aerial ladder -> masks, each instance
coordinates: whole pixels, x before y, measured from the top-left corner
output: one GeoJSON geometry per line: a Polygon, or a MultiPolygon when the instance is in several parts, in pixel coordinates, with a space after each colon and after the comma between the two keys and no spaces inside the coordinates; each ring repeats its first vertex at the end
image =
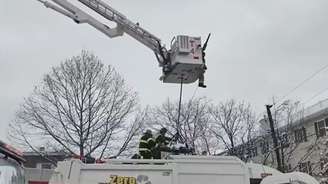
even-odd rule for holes
{"type": "Polygon", "coordinates": [[[81,3],[106,19],[117,24],[112,28],[96,19],[67,0],[52,0],[51,1],[37,0],[42,3],[47,7],[54,10],[70,18],[79,24],[82,23],[87,23],[111,38],[121,36],[125,33],[129,35],[150,49],[154,52],[160,67],[162,68],[162,76],[159,78],[165,83],[178,83],[182,84],[193,83],[199,79],[199,87],[206,87],[204,84],[204,74],[206,70],[205,59],[205,51],[210,34],[208,36],[204,44],[202,46],[201,37],[195,37],[184,35],[178,35],[172,39],[170,49],[166,49],[159,38],[144,29],[137,23],[130,21],[126,16],[114,9],[103,1],[101,0],[77,0],[81,3]]]}

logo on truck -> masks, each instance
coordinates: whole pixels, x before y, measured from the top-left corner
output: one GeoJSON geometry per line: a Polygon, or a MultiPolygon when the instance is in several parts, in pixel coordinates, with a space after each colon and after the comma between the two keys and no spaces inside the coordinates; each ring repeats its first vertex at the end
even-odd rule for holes
{"type": "Polygon", "coordinates": [[[109,181],[110,182],[102,183],[98,183],[101,184],[152,184],[148,176],[144,175],[139,175],[136,177],[127,176],[111,175],[109,181]]]}

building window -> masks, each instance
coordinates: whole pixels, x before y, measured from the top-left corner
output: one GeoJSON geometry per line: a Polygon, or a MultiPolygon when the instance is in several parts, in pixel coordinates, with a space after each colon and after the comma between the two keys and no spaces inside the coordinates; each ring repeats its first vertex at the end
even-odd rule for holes
{"type": "Polygon", "coordinates": [[[252,149],[252,156],[255,157],[258,155],[257,147],[255,145],[252,149]]]}
{"type": "Polygon", "coordinates": [[[256,157],[258,154],[257,148],[255,142],[251,141],[252,142],[247,143],[247,154],[248,158],[256,157]]]}
{"type": "Polygon", "coordinates": [[[302,172],[306,173],[311,174],[312,171],[311,162],[309,161],[301,163],[299,165],[299,171],[302,172]]]}
{"type": "Polygon", "coordinates": [[[321,137],[326,136],[326,131],[328,127],[328,118],[324,119],[326,120],[322,120],[314,123],[315,129],[315,130],[317,137],[321,137]]]}
{"type": "Polygon", "coordinates": [[[295,135],[295,143],[307,142],[305,141],[307,141],[306,130],[304,127],[301,128],[294,131],[295,135]]]}
{"type": "Polygon", "coordinates": [[[261,153],[264,154],[268,153],[269,151],[269,142],[264,140],[260,143],[261,149],[261,153]]]}
{"type": "Polygon", "coordinates": [[[280,137],[279,136],[280,140],[280,143],[282,147],[283,148],[287,148],[289,145],[289,138],[287,133],[285,132],[284,131],[280,137]]]}
{"type": "Polygon", "coordinates": [[[320,161],[320,166],[321,174],[326,175],[328,175],[328,159],[326,158],[321,158],[320,161]]]}
{"type": "Polygon", "coordinates": [[[244,147],[245,146],[241,145],[239,146],[238,146],[236,150],[236,154],[237,154],[239,158],[244,158],[244,147]]]}

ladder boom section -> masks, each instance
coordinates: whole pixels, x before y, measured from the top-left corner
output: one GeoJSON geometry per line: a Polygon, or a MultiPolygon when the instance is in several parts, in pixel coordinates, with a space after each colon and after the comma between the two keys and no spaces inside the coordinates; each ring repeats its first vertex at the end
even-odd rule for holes
{"type": "Polygon", "coordinates": [[[50,0],[56,4],[50,2],[42,0],[37,0],[42,3],[47,7],[54,10],[72,19],[77,23],[86,23],[92,26],[106,35],[111,38],[122,36],[124,32],[140,42],[144,45],[153,50],[158,58],[160,65],[162,65],[168,53],[165,47],[162,46],[160,39],[141,27],[140,27],[138,23],[134,23],[125,16],[104,2],[100,0],[77,0],[103,17],[108,20],[116,23],[118,25],[114,28],[111,28],[105,24],[102,23],[82,10],[77,7],[73,4],[66,0],[50,0]]]}
{"type": "Polygon", "coordinates": [[[58,12],[74,20],[75,18],[74,14],[61,8],[60,8],[57,6],[49,2],[45,1],[39,1],[41,2],[48,8],[53,9],[53,10],[58,12]]]}
{"type": "Polygon", "coordinates": [[[185,35],[179,35],[171,42],[171,46],[168,50],[162,44],[160,39],[143,28],[138,23],[134,23],[121,13],[113,8],[102,0],[37,0],[42,3],[48,8],[50,8],[72,19],[77,23],[87,23],[111,38],[121,36],[125,33],[129,35],[133,38],[152,50],[154,52],[160,67],[162,67],[162,76],[159,78],[165,83],[192,83],[199,79],[199,87],[207,87],[204,84],[204,74],[206,69],[205,62],[205,50],[209,37],[208,38],[203,47],[202,45],[200,37],[196,37],[185,35]],[[89,8],[94,12],[101,16],[105,19],[116,24],[116,27],[110,27],[81,9],[77,6],[73,4],[80,3],[89,8]]]}
{"type": "Polygon", "coordinates": [[[155,53],[159,54],[161,53],[160,49],[162,49],[160,45],[160,39],[141,27],[140,27],[138,23],[134,23],[131,21],[125,16],[104,2],[100,0],[77,0],[82,3],[86,6],[93,10],[105,18],[109,20],[117,23],[123,30],[126,33],[146,46],[155,52],[155,53]]]}
{"type": "Polygon", "coordinates": [[[56,4],[50,3],[52,2],[37,0],[43,3],[46,7],[54,10],[57,12],[62,14],[72,19],[77,23],[86,23],[92,26],[106,35],[111,38],[112,38],[123,35],[123,31],[119,25],[118,26],[114,28],[110,28],[110,27],[102,23],[82,10],[78,8],[74,5],[66,0],[51,0],[56,4]]]}

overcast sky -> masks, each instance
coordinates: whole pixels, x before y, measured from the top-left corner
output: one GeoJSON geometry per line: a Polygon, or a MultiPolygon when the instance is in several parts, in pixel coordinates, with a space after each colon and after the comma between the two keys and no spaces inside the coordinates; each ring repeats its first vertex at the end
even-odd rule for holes
{"type": "MultiPolygon", "coordinates": [[[[207,60],[208,70],[206,74],[207,89],[197,89],[197,83],[184,86],[184,99],[190,98],[196,91],[196,96],[205,96],[217,102],[231,98],[248,101],[254,106],[258,113],[263,112],[265,103],[272,103],[272,96],[281,97],[305,79],[328,63],[328,0],[322,0],[172,0],[109,0],[105,1],[124,14],[130,19],[157,36],[168,45],[173,36],[184,34],[205,37],[211,31],[212,37],[207,48],[207,60]]],[[[105,64],[110,64],[116,68],[126,80],[127,84],[139,93],[142,105],[159,105],[168,98],[178,99],[179,85],[164,84],[159,81],[161,71],[152,51],[126,35],[115,39],[110,39],[90,26],[76,24],[71,20],[43,6],[35,0],[0,0],[0,126],[0,139],[6,139],[7,124],[12,121],[20,103],[31,93],[35,85],[39,84],[43,75],[49,72],[51,67],[59,65],[64,59],[80,53],[83,48],[89,50],[100,57],[105,64]]],[[[287,97],[307,101],[315,94],[327,88],[328,71],[324,71],[287,97]]],[[[326,98],[328,92],[322,94],[305,104],[307,106],[326,98]]]]}

